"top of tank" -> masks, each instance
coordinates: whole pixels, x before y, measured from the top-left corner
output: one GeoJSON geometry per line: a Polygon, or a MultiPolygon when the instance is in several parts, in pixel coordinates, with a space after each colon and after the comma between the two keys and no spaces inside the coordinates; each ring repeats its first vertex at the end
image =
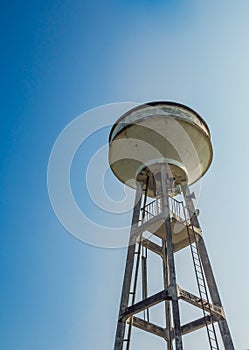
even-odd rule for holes
{"type": "Polygon", "coordinates": [[[166,101],[156,101],[154,102],[149,102],[138,106],[130,110],[121,116],[115,123],[110,131],[109,140],[110,143],[122,129],[131,124],[135,124],[140,121],[144,119],[159,116],[171,117],[181,119],[191,123],[197,126],[203,130],[208,137],[210,137],[210,131],[207,124],[199,114],[192,109],[185,105],[176,102],[166,101]]]}

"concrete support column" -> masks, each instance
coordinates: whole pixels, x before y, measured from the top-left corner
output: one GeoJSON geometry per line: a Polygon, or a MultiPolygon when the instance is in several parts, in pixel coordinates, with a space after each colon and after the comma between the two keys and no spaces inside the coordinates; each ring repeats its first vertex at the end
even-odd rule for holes
{"type": "Polygon", "coordinates": [[[167,251],[168,269],[170,290],[172,297],[172,314],[174,327],[175,341],[175,350],[182,350],[183,348],[181,329],[180,317],[179,306],[177,291],[176,277],[174,257],[171,226],[170,217],[169,201],[168,196],[168,185],[169,181],[167,173],[167,168],[165,163],[161,167],[161,175],[162,197],[163,211],[165,219],[166,233],[166,245],[167,251]]]}

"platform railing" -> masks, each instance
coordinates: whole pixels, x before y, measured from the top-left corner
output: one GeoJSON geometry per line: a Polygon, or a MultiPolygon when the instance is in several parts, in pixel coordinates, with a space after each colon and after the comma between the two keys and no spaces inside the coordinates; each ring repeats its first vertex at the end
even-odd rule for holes
{"type": "Polygon", "coordinates": [[[176,199],[172,197],[169,197],[170,215],[178,220],[178,221],[183,222],[186,220],[184,219],[186,215],[185,210],[184,203],[183,201],[179,201],[176,199]]]}
{"type": "Polygon", "coordinates": [[[162,198],[160,197],[157,198],[143,207],[141,209],[141,222],[144,223],[150,220],[158,215],[162,212],[162,198]]]}
{"type": "MultiPolygon", "coordinates": [[[[141,209],[141,214],[140,223],[144,223],[150,220],[158,215],[162,212],[162,197],[159,197],[147,204],[143,207],[141,209]]],[[[175,218],[176,219],[181,222],[183,222],[186,220],[184,219],[186,215],[184,211],[185,211],[184,205],[183,201],[179,201],[172,197],[169,197],[169,202],[170,216],[175,218]]]]}

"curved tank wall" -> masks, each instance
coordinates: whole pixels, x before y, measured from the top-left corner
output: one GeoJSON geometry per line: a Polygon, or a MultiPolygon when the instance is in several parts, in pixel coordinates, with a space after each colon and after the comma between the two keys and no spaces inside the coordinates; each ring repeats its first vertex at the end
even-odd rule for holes
{"type": "Polygon", "coordinates": [[[138,178],[141,180],[163,163],[167,163],[170,176],[174,178],[176,184],[187,181],[189,185],[195,182],[203,176],[208,169],[211,163],[213,154],[209,128],[203,119],[193,110],[188,107],[178,103],[170,102],[153,102],[141,105],[129,111],[120,117],[114,125],[110,133],[109,142],[109,161],[112,171],[122,182],[134,187],[134,180],[138,178]]]}

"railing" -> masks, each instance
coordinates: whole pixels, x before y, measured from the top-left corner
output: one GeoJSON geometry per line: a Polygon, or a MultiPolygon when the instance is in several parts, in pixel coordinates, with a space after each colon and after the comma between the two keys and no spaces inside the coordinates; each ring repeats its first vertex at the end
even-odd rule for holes
{"type": "Polygon", "coordinates": [[[148,221],[154,217],[158,215],[162,212],[162,198],[160,197],[154,200],[146,205],[142,208],[141,209],[141,222],[144,223],[148,221]]]}
{"type": "MultiPolygon", "coordinates": [[[[141,214],[140,223],[144,223],[150,220],[158,215],[162,212],[162,197],[159,197],[154,200],[146,205],[142,208],[141,209],[141,214]]],[[[171,197],[167,197],[169,198],[169,202],[170,216],[176,218],[178,221],[183,222],[186,220],[184,219],[186,214],[184,212],[185,210],[183,201],[179,201],[171,197]]]]}
{"type": "Polygon", "coordinates": [[[181,222],[186,221],[184,220],[185,214],[185,210],[183,201],[179,201],[171,197],[169,197],[170,216],[174,217],[181,222]]]}

